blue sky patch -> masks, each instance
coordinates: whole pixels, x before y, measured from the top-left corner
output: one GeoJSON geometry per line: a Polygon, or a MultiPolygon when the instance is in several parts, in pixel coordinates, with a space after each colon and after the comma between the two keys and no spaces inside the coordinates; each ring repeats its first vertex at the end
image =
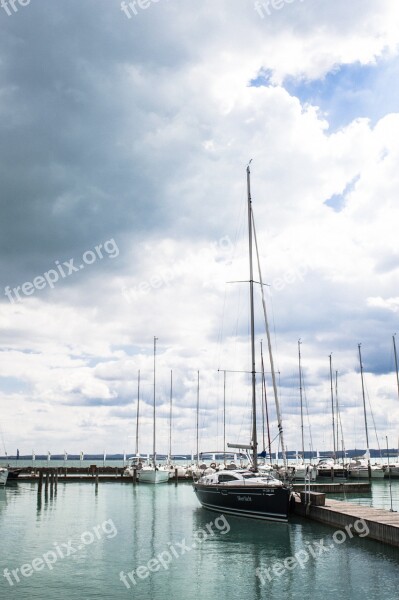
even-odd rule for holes
{"type": "Polygon", "coordinates": [[[261,69],[258,74],[256,78],[250,80],[249,85],[251,87],[266,87],[270,85],[271,85],[271,78],[273,74],[273,71],[269,69],[261,69]]]}
{"type": "MultiPolygon", "coordinates": [[[[303,104],[307,103],[318,107],[326,117],[330,125],[330,131],[335,131],[346,126],[357,118],[369,118],[373,125],[386,114],[399,112],[399,56],[389,60],[381,59],[374,64],[363,65],[358,62],[338,66],[332,70],[322,79],[308,80],[292,77],[287,77],[282,85],[290,95],[297,97],[303,104]],[[385,93],[388,88],[390,93],[385,93]]],[[[256,77],[248,82],[251,87],[266,87],[272,85],[271,80],[273,73],[270,69],[262,68],[256,77]]]]}
{"type": "Polygon", "coordinates": [[[302,103],[308,103],[319,107],[329,121],[331,130],[336,130],[344,127],[357,118],[369,118],[373,124],[387,114],[399,111],[399,58],[391,60],[381,60],[373,65],[362,65],[358,63],[342,65],[331,71],[322,79],[312,81],[288,77],[284,82],[284,87],[290,94],[299,98],[302,103]],[[385,94],[388,87],[390,94],[385,94]]]}
{"type": "Polygon", "coordinates": [[[8,377],[2,376],[0,379],[0,390],[4,392],[11,393],[19,393],[26,392],[30,389],[30,385],[18,378],[12,377],[8,377]]]}
{"type": "Polygon", "coordinates": [[[330,207],[336,212],[340,212],[344,208],[346,203],[347,197],[353,190],[356,184],[359,179],[359,175],[355,176],[347,185],[344,190],[342,194],[334,194],[327,200],[323,203],[330,207]]]}

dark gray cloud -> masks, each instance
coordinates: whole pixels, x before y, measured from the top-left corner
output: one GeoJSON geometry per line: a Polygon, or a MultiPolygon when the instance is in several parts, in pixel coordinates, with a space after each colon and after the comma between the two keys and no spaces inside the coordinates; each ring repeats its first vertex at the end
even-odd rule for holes
{"type": "MultiPolygon", "coordinates": [[[[176,200],[174,215],[165,195],[164,176],[167,170],[179,167],[177,159],[168,154],[150,156],[143,151],[143,138],[164,119],[173,119],[173,107],[163,106],[155,88],[151,96],[129,77],[129,69],[151,70],[156,85],[156,71],[170,70],[171,74],[185,59],[185,49],[177,38],[172,39],[166,28],[160,27],[155,44],[148,31],[150,23],[145,14],[138,24],[121,16],[118,2],[101,1],[69,2],[43,0],[29,5],[10,17],[0,14],[1,91],[0,152],[1,203],[0,242],[1,259],[0,278],[13,286],[50,268],[55,260],[65,260],[111,237],[116,238],[123,249],[127,233],[138,238],[160,227],[165,231],[184,209],[176,200]]],[[[162,18],[161,6],[151,17],[155,21],[162,18]]]]}

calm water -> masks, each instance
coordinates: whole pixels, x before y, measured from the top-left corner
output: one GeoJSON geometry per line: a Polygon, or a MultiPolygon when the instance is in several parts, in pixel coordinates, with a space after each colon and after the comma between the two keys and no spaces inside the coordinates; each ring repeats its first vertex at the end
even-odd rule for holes
{"type": "MultiPolygon", "coordinates": [[[[371,492],[366,494],[349,494],[345,495],[343,494],[331,495],[327,496],[342,501],[350,502],[354,504],[370,506],[377,508],[391,509],[391,504],[394,511],[399,512],[399,479],[391,479],[391,487],[387,478],[382,480],[373,480],[372,483],[371,492]]],[[[366,480],[358,480],[361,482],[366,480]]]]}
{"type": "MultiPolygon", "coordinates": [[[[397,600],[399,584],[399,551],[365,539],[348,539],[339,545],[332,541],[333,529],[311,522],[296,520],[287,525],[252,522],[231,517],[227,520],[200,508],[190,484],[147,486],[136,486],[120,483],[100,484],[97,495],[93,484],[77,483],[59,484],[57,495],[38,503],[36,487],[30,484],[17,483],[0,490],[0,597],[12,600],[39,599],[59,600],[114,599],[134,598],[161,600],[208,600],[303,599],[397,600]],[[277,563],[307,549],[308,560],[302,569],[297,562],[295,568],[274,574],[273,568],[277,563]],[[23,564],[26,577],[17,572],[18,582],[10,575],[11,585],[3,575],[5,569],[21,569],[23,564]],[[320,556],[317,544],[322,538],[329,551],[320,556]],[[269,577],[261,571],[264,583],[254,574],[257,569],[270,568],[269,577]],[[119,579],[122,571],[127,584],[119,579]],[[50,568],[42,560],[45,554],[50,568]],[[133,581],[126,575],[132,573],[133,581]]],[[[399,486],[395,485],[395,494],[398,499],[399,486]]]]}

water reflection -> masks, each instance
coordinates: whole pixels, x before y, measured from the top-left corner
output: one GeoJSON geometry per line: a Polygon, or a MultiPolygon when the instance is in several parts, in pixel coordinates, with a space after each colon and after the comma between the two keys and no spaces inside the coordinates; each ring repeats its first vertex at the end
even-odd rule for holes
{"type": "Polygon", "coordinates": [[[5,487],[1,487],[0,490],[0,518],[1,516],[3,511],[5,511],[7,503],[7,495],[5,487]]]}
{"type": "MultiPolygon", "coordinates": [[[[227,559],[232,576],[232,581],[245,581],[249,596],[258,600],[264,597],[265,589],[270,592],[281,585],[279,579],[272,576],[270,582],[266,574],[273,566],[292,554],[292,542],[289,524],[258,521],[226,515],[223,519],[228,523],[229,531],[225,529],[219,513],[209,512],[199,507],[193,514],[193,537],[196,531],[211,528],[215,531],[215,535],[208,537],[198,549],[199,560],[203,562],[203,567],[211,561],[213,573],[215,577],[214,586],[214,592],[216,596],[220,584],[218,575],[224,571],[227,559]],[[220,531],[214,526],[219,524],[220,531]]],[[[294,583],[290,577],[285,597],[289,598],[289,587],[294,583]]],[[[227,580],[225,585],[228,587],[232,584],[227,580]]]]}

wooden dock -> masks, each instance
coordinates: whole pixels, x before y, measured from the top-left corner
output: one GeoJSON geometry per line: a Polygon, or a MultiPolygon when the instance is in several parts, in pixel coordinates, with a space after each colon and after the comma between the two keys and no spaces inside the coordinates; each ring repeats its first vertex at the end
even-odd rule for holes
{"type": "Polygon", "coordinates": [[[369,532],[367,537],[380,542],[394,546],[399,547],[399,513],[383,509],[379,509],[337,500],[325,499],[325,504],[322,506],[301,502],[297,496],[295,504],[295,513],[306,518],[314,520],[331,526],[337,529],[344,529],[348,526],[353,526],[356,521],[363,520],[367,525],[369,532]]]}
{"type": "MultiPolygon", "coordinates": [[[[133,478],[124,474],[125,467],[107,467],[92,465],[89,467],[62,467],[54,468],[50,467],[28,468],[13,469],[14,476],[9,476],[9,484],[13,481],[28,482],[34,483],[39,481],[41,475],[45,479],[47,474],[57,476],[58,481],[63,482],[94,482],[97,480],[103,482],[120,482],[131,483],[133,478]]],[[[330,482],[310,483],[310,490],[313,492],[319,492],[331,494],[350,494],[369,493],[371,490],[371,482],[346,482],[334,483],[330,482]]],[[[176,474],[174,472],[169,482],[192,482],[192,477],[178,477],[176,480],[176,474]]],[[[300,491],[304,489],[304,483],[294,483],[292,487],[294,491],[300,491]]]]}
{"type": "MultiPolygon", "coordinates": [[[[331,483],[310,483],[310,490],[314,492],[319,492],[331,494],[352,494],[367,493],[371,492],[371,484],[369,481],[365,482],[355,482],[347,483],[349,482],[331,483]]],[[[305,489],[305,483],[296,483],[292,485],[294,491],[301,491],[305,489]]],[[[307,484],[306,488],[309,488],[309,484],[307,484]]]]}
{"type": "MultiPolygon", "coordinates": [[[[51,481],[55,480],[59,483],[71,483],[76,482],[97,483],[101,482],[112,483],[116,482],[129,483],[139,483],[138,479],[125,474],[125,468],[121,467],[97,467],[93,465],[87,468],[73,467],[62,468],[41,467],[34,469],[14,469],[14,476],[9,478],[7,484],[18,483],[16,482],[38,484],[39,488],[48,481],[48,485],[51,485],[51,481]]],[[[192,482],[192,479],[178,477],[176,471],[170,477],[169,483],[175,483],[183,481],[187,481],[192,482]]]]}

